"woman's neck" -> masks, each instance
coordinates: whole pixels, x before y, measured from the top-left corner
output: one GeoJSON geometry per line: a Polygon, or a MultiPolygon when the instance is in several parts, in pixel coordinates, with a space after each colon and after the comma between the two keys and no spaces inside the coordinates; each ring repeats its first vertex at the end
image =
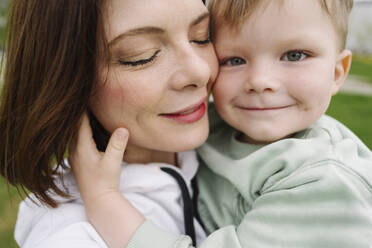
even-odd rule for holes
{"type": "Polygon", "coordinates": [[[127,163],[138,163],[142,164],[153,163],[166,163],[171,165],[178,166],[177,163],[176,153],[174,152],[166,152],[146,149],[138,147],[132,146],[128,144],[128,145],[125,152],[123,160],[127,163]]]}

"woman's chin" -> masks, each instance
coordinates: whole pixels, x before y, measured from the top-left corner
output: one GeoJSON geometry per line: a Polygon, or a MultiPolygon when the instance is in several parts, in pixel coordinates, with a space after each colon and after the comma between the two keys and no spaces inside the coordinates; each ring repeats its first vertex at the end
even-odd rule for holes
{"type": "Polygon", "coordinates": [[[206,117],[197,125],[189,126],[191,127],[186,127],[182,130],[173,133],[169,132],[167,146],[166,150],[170,152],[179,152],[191,150],[195,149],[202,145],[206,140],[208,138],[209,132],[208,118],[206,117]]]}

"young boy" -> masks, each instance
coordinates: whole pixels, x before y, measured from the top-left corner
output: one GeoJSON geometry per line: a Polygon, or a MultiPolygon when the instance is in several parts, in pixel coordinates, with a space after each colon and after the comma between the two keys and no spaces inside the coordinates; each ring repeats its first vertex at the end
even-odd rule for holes
{"type": "MultiPolygon", "coordinates": [[[[209,4],[213,22],[213,37],[220,63],[220,72],[213,89],[215,107],[222,120],[213,109],[210,113],[212,125],[209,141],[198,150],[202,164],[198,175],[199,197],[199,213],[207,231],[212,233],[200,247],[291,247],[295,248],[314,247],[372,247],[372,153],[352,132],[335,120],[324,115],[333,95],[338,91],[347,76],[351,59],[351,52],[345,49],[348,16],[353,4],[351,0],[213,0],[209,4]]],[[[129,241],[129,247],[191,247],[189,238],[175,236],[161,231],[147,220],[141,224],[129,241]]]]}
{"type": "Polygon", "coordinates": [[[213,38],[220,63],[220,71],[213,89],[215,109],[210,112],[212,126],[209,140],[198,151],[205,166],[201,166],[198,177],[200,195],[199,212],[209,233],[220,227],[232,224],[237,228],[237,237],[242,247],[372,247],[372,153],[356,136],[339,122],[324,115],[332,97],[341,87],[348,73],[351,60],[351,52],[345,49],[349,13],[354,2],[346,0],[289,0],[277,1],[231,0],[221,1],[210,1],[213,24],[213,38]]]}

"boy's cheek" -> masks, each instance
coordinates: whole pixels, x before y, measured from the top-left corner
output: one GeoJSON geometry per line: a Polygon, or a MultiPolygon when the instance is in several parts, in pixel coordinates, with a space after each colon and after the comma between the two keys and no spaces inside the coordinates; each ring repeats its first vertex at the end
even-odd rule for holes
{"type": "Polygon", "coordinates": [[[236,96],[236,87],[234,87],[234,83],[230,80],[220,80],[223,78],[218,78],[212,90],[214,100],[217,110],[220,114],[230,109],[232,101],[236,96]]]}
{"type": "Polygon", "coordinates": [[[221,98],[225,100],[230,100],[235,98],[243,94],[244,94],[244,87],[247,82],[245,80],[244,75],[242,75],[241,71],[237,71],[225,70],[221,69],[217,77],[214,85],[212,89],[213,91],[213,95],[218,98],[221,98]]]}
{"type": "Polygon", "coordinates": [[[219,101],[222,100],[228,96],[229,90],[231,90],[231,86],[230,88],[224,79],[223,75],[218,75],[215,82],[214,83],[212,89],[212,91],[215,101],[219,101]]]}

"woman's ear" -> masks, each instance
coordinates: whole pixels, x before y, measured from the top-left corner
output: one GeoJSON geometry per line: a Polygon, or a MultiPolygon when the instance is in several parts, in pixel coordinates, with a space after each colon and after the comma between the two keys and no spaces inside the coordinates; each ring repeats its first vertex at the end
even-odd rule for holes
{"type": "Polygon", "coordinates": [[[339,53],[339,54],[336,62],[334,76],[334,81],[332,95],[336,94],[339,90],[343,84],[349,72],[349,71],[351,64],[352,56],[352,52],[346,49],[339,53]]]}

